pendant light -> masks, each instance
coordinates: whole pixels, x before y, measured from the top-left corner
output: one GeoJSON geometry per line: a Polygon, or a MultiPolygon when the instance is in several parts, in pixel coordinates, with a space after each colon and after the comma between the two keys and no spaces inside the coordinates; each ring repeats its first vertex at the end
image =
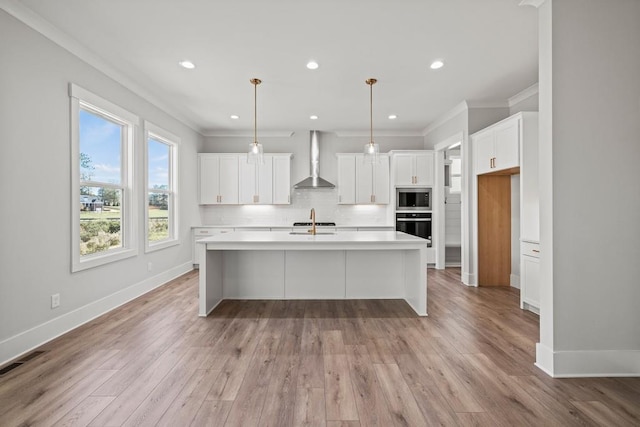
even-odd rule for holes
{"type": "Polygon", "coordinates": [[[377,163],[379,160],[379,145],[374,142],[373,137],[373,109],[372,90],[373,86],[378,80],[374,78],[370,78],[365,81],[370,87],[370,142],[364,145],[364,163],[377,163]]]}
{"type": "Polygon", "coordinates": [[[247,162],[253,164],[264,164],[263,148],[262,144],[259,143],[257,139],[257,87],[262,81],[256,78],[254,78],[249,81],[254,85],[254,141],[250,143],[250,147],[247,156],[247,162]]]}

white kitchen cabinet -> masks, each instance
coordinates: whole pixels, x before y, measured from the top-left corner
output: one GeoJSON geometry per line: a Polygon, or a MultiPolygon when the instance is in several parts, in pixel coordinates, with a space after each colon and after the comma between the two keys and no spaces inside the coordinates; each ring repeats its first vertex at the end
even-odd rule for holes
{"type": "Polygon", "coordinates": [[[434,155],[433,151],[415,151],[413,152],[394,152],[392,159],[394,166],[394,185],[398,187],[425,186],[430,187],[434,185],[434,155]]]}
{"type": "Polygon", "coordinates": [[[264,163],[255,164],[244,161],[239,161],[239,204],[273,204],[273,156],[264,155],[264,163]]]}
{"type": "Polygon", "coordinates": [[[374,164],[369,163],[364,161],[362,154],[338,154],[338,184],[339,204],[389,204],[389,155],[379,155],[379,162],[374,164]]]}
{"type": "Polygon", "coordinates": [[[273,156],[273,195],[272,204],[291,204],[291,199],[290,195],[291,187],[290,173],[291,154],[274,154],[273,156]]]}
{"type": "Polygon", "coordinates": [[[291,153],[264,154],[264,164],[248,164],[244,153],[223,154],[211,153],[199,153],[200,177],[200,204],[210,204],[214,205],[227,204],[290,204],[290,169],[291,153]]]}
{"type": "Polygon", "coordinates": [[[350,154],[348,155],[338,155],[338,204],[355,204],[356,200],[355,196],[356,192],[356,160],[355,155],[350,154]]]}
{"type": "Polygon", "coordinates": [[[521,275],[520,304],[521,308],[529,310],[539,314],[540,300],[539,301],[540,278],[539,249],[539,244],[532,242],[521,242],[521,275]]]}
{"type": "Polygon", "coordinates": [[[476,174],[478,175],[510,169],[520,166],[520,157],[519,159],[521,134],[520,130],[522,119],[522,114],[516,114],[489,127],[472,135],[472,143],[475,147],[476,163],[476,174]]]}
{"type": "Polygon", "coordinates": [[[356,155],[356,204],[389,204],[389,157],[386,155],[379,155],[379,162],[373,164],[369,162],[364,162],[364,155],[356,155]]]}
{"type": "Polygon", "coordinates": [[[197,241],[210,236],[222,233],[232,232],[235,229],[231,228],[215,228],[204,227],[200,228],[193,228],[192,241],[192,253],[193,265],[198,266],[200,262],[199,258],[199,254],[197,241]]]}
{"type": "Polygon", "coordinates": [[[213,205],[228,204],[238,204],[239,198],[239,163],[238,154],[222,154],[202,153],[198,155],[199,157],[199,176],[200,204],[209,204],[213,205]]]}

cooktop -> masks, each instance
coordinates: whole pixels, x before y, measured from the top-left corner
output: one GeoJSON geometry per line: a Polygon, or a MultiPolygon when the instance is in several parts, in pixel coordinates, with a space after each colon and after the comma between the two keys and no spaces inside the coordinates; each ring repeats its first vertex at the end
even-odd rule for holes
{"type": "MultiPolygon", "coordinates": [[[[335,222],[316,222],[316,226],[336,226],[335,222]]],[[[295,222],[294,221],[293,226],[311,226],[313,225],[312,222],[295,222]]]]}

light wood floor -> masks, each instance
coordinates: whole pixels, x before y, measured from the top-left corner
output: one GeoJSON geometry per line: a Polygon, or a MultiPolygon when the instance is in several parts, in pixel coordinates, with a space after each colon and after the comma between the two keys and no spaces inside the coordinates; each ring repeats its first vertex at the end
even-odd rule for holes
{"type": "Polygon", "coordinates": [[[519,309],[517,291],[501,288],[467,288],[460,284],[460,270],[428,271],[428,318],[417,318],[404,301],[226,301],[207,318],[197,317],[197,272],[192,272],[42,347],[41,354],[0,377],[0,426],[41,425],[285,426],[448,425],[514,426],[571,425],[640,426],[640,379],[552,379],[534,367],[534,346],[538,336],[537,316],[519,309]]]}

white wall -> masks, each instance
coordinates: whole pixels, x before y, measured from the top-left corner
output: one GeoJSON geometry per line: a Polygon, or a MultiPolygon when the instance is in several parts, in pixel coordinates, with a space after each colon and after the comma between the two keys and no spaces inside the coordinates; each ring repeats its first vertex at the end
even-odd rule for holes
{"type": "Polygon", "coordinates": [[[640,285],[640,247],[638,243],[640,235],[640,166],[640,50],[640,2],[633,0],[617,0],[610,2],[595,0],[547,0],[540,10],[540,106],[541,134],[540,163],[547,169],[541,170],[541,338],[537,358],[537,364],[556,376],[587,375],[640,375],[640,285]],[[600,209],[589,209],[587,201],[595,199],[600,209]]]}
{"type": "MultiPolygon", "coordinates": [[[[292,205],[276,206],[200,206],[201,225],[234,225],[241,224],[264,225],[290,225],[295,221],[308,221],[310,207],[316,208],[317,221],[333,221],[340,225],[395,225],[394,210],[388,206],[360,206],[338,205],[337,189],[292,190],[292,205]]],[[[258,137],[266,153],[293,153],[291,168],[291,182],[292,186],[310,175],[309,148],[309,129],[297,130],[289,137],[258,137]]],[[[320,176],[337,186],[337,160],[336,153],[360,153],[369,139],[369,135],[344,137],[331,132],[320,132],[320,176]]],[[[252,137],[206,137],[200,152],[241,153],[247,150],[252,137]]],[[[423,137],[393,136],[377,136],[373,138],[380,146],[380,152],[401,149],[423,149],[423,137]]]]}
{"type": "MultiPolygon", "coordinates": [[[[162,282],[188,268],[191,258],[190,225],[197,221],[196,178],[196,154],[200,136],[195,132],[4,12],[0,11],[0,137],[3,146],[0,156],[0,188],[2,211],[0,229],[0,364],[7,360],[101,312],[108,307],[162,282]],[[70,127],[68,86],[69,82],[75,83],[181,137],[182,141],[179,149],[180,245],[144,255],[144,233],[140,232],[138,256],[104,266],[71,274],[71,206],[77,195],[71,195],[70,164],[70,127]],[[60,293],[62,305],[53,311],[50,307],[50,295],[60,293]],[[153,271],[147,272],[147,262],[153,262],[153,271]]],[[[144,229],[142,190],[142,140],[138,140],[136,149],[137,187],[140,191],[138,228],[144,229]]]]}

